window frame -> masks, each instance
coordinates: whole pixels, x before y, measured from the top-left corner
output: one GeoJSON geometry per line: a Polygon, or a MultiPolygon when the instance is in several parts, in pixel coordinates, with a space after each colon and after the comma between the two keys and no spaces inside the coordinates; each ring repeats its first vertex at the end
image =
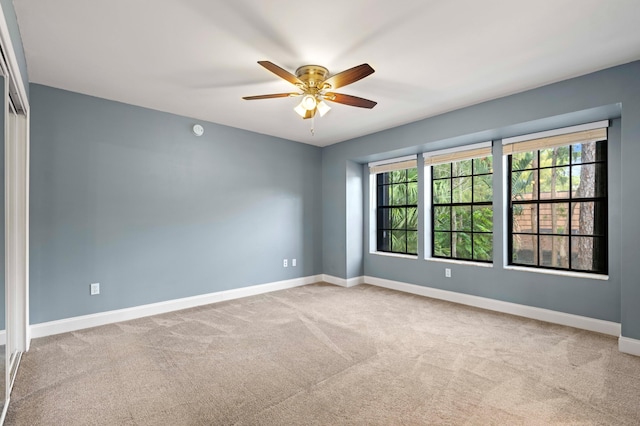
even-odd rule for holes
{"type": "MultiPolygon", "coordinates": [[[[609,162],[608,135],[598,140],[587,140],[547,146],[521,152],[534,152],[537,157],[537,166],[513,171],[513,152],[504,154],[505,177],[506,181],[505,194],[506,225],[505,234],[506,246],[505,267],[553,273],[574,274],[583,274],[601,277],[608,275],[609,265],[609,229],[608,225],[609,215],[608,167],[609,162]],[[529,200],[513,200],[513,172],[534,171],[539,180],[540,171],[568,167],[569,184],[566,197],[541,198],[541,185],[537,186],[536,198],[529,200]],[[600,210],[594,207],[593,230],[592,234],[573,234],[573,212],[567,215],[567,233],[559,233],[543,232],[540,226],[541,219],[540,206],[568,204],[570,212],[574,203],[592,203],[600,203],[600,210]],[[594,248],[596,238],[601,241],[598,251],[599,256],[597,261],[604,267],[597,270],[577,269],[573,264],[572,246],[574,237],[588,237],[594,239],[594,248]],[[541,237],[555,237],[568,237],[568,267],[545,265],[541,249],[541,237]],[[600,172],[594,174],[594,195],[587,197],[575,197],[571,181],[574,168],[585,165],[600,165],[600,172]],[[533,236],[536,240],[537,253],[534,257],[536,264],[514,262],[514,235],[524,235],[533,236]],[[514,232],[514,208],[518,205],[535,205],[538,213],[536,219],[535,232],[514,232]],[[569,147],[569,159],[567,164],[542,166],[540,152],[553,147],[569,147]],[[585,162],[573,162],[573,153],[574,145],[582,145],[590,142],[601,143],[605,150],[598,155],[598,148],[596,144],[596,155],[593,161],[585,162]],[[602,188],[603,194],[595,195],[598,188],[602,188]]],[[[585,129],[606,128],[609,123],[605,121],[535,134],[528,137],[524,136],[503,140],[503,145],[525,141],[535,141],[535,136],[544,134],[545,136],[564,135],[585,129]]]]}
{"type": "MultiPolygon", "coordinates": [[[[415,183],[417,189],[419,185],[419,176],[414,156],[414,164],[408,167],[398,168],[386,171],[377,171],[374,175],[373,183],[375,184],[373,193],[375,198],[373,203],[375,210],[375,252],[383,254],[417,257],[419,250],[419,228],[420,218],[418,204],[419,195],[416,191],[416,200],[415,204],[409,204],[407,199],[409,195],[408,188],[409,184],[415,183]],[[406,195],[405,204],[390,204],[382,202],[385,188],[391,187],[394,185],[406,185],[405,193],[406,195]],[[405,232],[405,251],[394,250],[392,245],[390,250],[385,250],[383,245],[385,231],[391,234],[395,231],[405,232]],[[384,213],[394,209],[405,209],[405,215],[404,228],[393,228],[390,217],[385,221],[384,213]],[[385,182],[385,175],[400,170],[405,171],[405,178],[403,181],[391,182],[385,182]],[[416,225],[415,229],[408,227],[408,209],[415,208],[416,221],[416,225]],[[416,249],[415,253],[408,251],[409,241],[408,236],[409,232],[415,233],[416,249]],[[415,169],[415,180],[409,180],[409,169],[415,169]],[[390,226],[380,226],[384,224],[390,226]]],[[[392,244],[392,238],[390,237],[388,241],[392,244]]]]}
{"type": "MultiPolygon", "coordinates": [[[[459,158],[449,162],[442,162],[425,166],[430,172],[424,174],[429,176],[429,198],[428,202],[430,207],[430,242],[429,253],[430,259],[470,263],[493,264],[494,248],[494,242],[493,238],[495,233],[493,221],[494,208],[493,195],[494,188],[493,181],[494,170],[493,163],[494,159],[491,150],[491,142],[489,142],[489,154],[483,156],[471,155],[468,157],[464,157],[464,150],[471,150],[467,146],[458,156],[459,158]],[[456,232],[463,232],[471,235],[471,258],[438,255],[436,253],[436,232],[445,232],[449,233],[450,248],[452,245],[453,237],[456,232]],[[469,207],[470,211],[470,231],[457,231],[452,229],[453,225],[450,218],[449,230],[436,230],[436,207],[448,207],[452,210],[456,207],[469,207]],[[492,223],[490,232],[484,231],[474,231],[474,207],[491,206],[492,214],[492,223]],[[453,183],[455,178],[460,178],[467,177],[471,179],[471,202],[454,202],[453,197],[453,183]],[[474,190],[474,179],[481,176],[491,176],[491,199],[487,201],[475,201],[474,190]],[[491,235],[491,259],[480,259],[474,258],[474,239],[475,235],[491,235]],[[450,185],[450,202],[446,203],[435,203],[434,182],[448,180],[450,185]],[[467,161],[471,161],[471,174],[467,175],[454,176],[453,169],[453,163],[461,161],[467,161]],[[491,157],[492,164],[490,172],[480,173],[476,173],[475,160],[488,157],[491,157]],[[434,172],[434,167],[445,164],[450,166],[449,176],[442,178],[436,178],[434,172]]],[[[487,143],[474,145],[486,145],[487,143]]]]}

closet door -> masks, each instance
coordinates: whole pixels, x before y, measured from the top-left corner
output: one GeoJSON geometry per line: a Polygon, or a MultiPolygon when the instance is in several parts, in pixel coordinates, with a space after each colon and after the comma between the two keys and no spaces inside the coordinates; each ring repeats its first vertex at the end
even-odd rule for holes
{"type": "MultiPolygon", "coordinates": [[[[15,91],[11,89],[11,77],[4,77],[2,81],[2,109],[0,127],[3,131],[2,168],[2,193],[3,206],[1,210],[2,222],[2,253],[0,253],[0,264],[2,268],[3,302],[2,307],[3,313],[1,322],[5,330],[0,336],[4,348],[2,385],[1,389],[2,413],[0,417],[0,425],[3,420],[10,400],[11,389],[15,380],[22,353],[28,349],[28,307],[27,303],[28,283],[28,187],[29,162],[28,120],[22,109],[22,104],[14,99],[15,91]]],[[[1,74],[7,76],[6,64],[0,63],[1,74]]]]}

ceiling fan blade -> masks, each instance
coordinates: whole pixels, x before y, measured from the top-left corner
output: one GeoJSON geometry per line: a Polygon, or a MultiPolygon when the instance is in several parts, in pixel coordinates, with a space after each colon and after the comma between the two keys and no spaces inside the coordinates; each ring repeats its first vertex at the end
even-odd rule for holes
{"type": "Polygon", "coordinates": [[[271,99],[272,98],[292,97],[301,95],[298,93],[281,93],[277,94],[267,94],[265,95],[247,96],[241,99],[248,100],[271,99]]]}
{"type": "Polygon", "coordinates": [[[297,77],[293,74],[276,65],[269,61],[258,61],[258,63],[268,70],[292,84],[299,86],[299,85],[304,86],[304,83],[297,77]]]}
{"type": "Polygon", "coordinates": [[[365,63],[339,73],[328,78],[328,79],[323,82],[327,83],[331,86],[330,89],[336,89],[347,85],[355,82],[362,79],[375,72],[375,70],[369,65],[365,63]]]}
{"type": "Polygon", "coordinates": [[[366,108],[370,109],[377,105],[377,102],[362,98],[350,95],[343,94],[337,93],[329,92],[325,94],[324,99],[328,101],[334,102],[356,107],[366,108]]]}

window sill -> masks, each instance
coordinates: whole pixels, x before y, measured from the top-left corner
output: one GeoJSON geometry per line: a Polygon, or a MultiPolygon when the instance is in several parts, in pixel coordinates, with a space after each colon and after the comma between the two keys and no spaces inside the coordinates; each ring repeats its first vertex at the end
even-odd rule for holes
{"type": "Polygon", "coordinates": [[[395,253],[385,252],[373,251],[369,253],[371,254],[383,256],[399,258],[410,259],[418,259],[418,255],[411,255],[395,253]]]}
{"type": "Polygon", "coordinates": [[[506,270],[510,270],[517,271],[538,273],[552,275],[569,277],[576,278],[581,278],[606,281],[610,279],[608,275],[602,275],[579,272],[569,271],[549,270],[551,269],[532,268],[517,266],[505,265],[504,268],[506,270]]]}
{"type": "Polygon", "coordinates": [[[493,268],[493,263],[476,262],[472,261],[466,261],[454,259],[450,259],[436,258],[429,257],[424,259],[427,261],[434,262],[448,263],[452,264],[467,265],[482,267],[487,268],[493,268]]]}

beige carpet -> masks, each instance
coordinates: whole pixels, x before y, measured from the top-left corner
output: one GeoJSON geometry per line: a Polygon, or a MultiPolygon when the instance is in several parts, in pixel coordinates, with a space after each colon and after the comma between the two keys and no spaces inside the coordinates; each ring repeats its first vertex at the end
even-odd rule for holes
{"type": "Polygon", "coordinates": [[[587,424],[640,425],[640,358],[618,353],[616,338],[476,309],[365,285],[347,289],[325,284],[318,284],[35,340],[29,353],[24,354],[8,413],[6,425],[325,425],[348,424],[368,425],[471,424],[587,424]]]}

